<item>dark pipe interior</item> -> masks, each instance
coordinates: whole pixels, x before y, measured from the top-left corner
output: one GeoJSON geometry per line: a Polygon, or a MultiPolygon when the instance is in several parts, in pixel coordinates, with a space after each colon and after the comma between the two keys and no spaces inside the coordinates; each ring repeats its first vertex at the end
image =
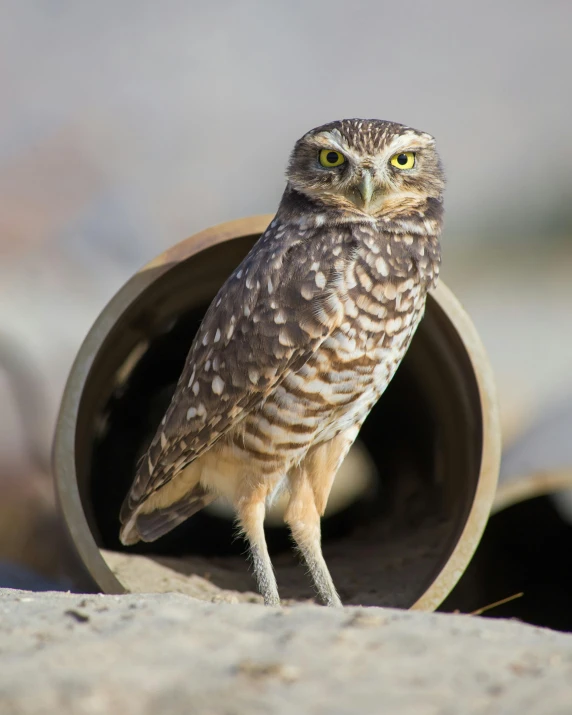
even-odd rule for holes
{"type": "Polygon", "coordinates": [[[457,586],[442,605],[441,610],[471,612],[521,592],[523,596],[485,612],[488,617],[515,618],[536,625],[572,632],[572,526],[563,520],[549,497],[543,496],[518,503],[492,516],[473,560],[457,586]]]}
{"type": "MultiPolygon", "coordinates": [[[[380,475],[378,488],[323,522],[324,552],[343,597],[343,580],[351,580],[342,564],[332,563],[332,559],[351,561],[358,580],[369,573],[382,570],[381,584],[372,596],[363,595],[363,586],[356,587],[360,594],[347,594],[345,601],[409,606],[424,592],[447,560],[465,523],[478,478],[481,443],[480,410],[474,376],[460,339],[436,305],[428,313],[395,379],[362,428],[360,438],[374,460],[380,475]]],[[[172,268],[146,288],[118,318],[95,358],[84,388],[76,433],[76,464],[81,498],[90,527],[99,547],[124,551],[118,539],[118,512],[133,476],[138,457],[143,453],[166,408],[203,313],[220,285],[252,244],[254,237],[235,240],[206,250],[172,268]],[[142,354],[131,370],[123,366],[135,347],[142,354]]],[[[201,512],[155,543],[132,546],[129,552],[182,557],[190,554],[234,558],[246,549],[229,520],[201,512]]],[[[273,555],[290,549],[289,533],[283,528],[267,528],[267,538],[273,555]]]]}

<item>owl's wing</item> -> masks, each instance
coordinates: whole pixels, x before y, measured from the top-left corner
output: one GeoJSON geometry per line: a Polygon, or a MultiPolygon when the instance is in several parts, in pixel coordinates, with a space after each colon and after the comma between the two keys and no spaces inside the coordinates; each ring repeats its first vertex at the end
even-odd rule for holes
{"type": "Polygon", "coordinates": [[[292,233],[275,220],[244,260],[225,283],[209,307],[194,341],[170,406],[144,458],[122,508],[121,519],[124,523],[138,506],[207,450],[258,405],[289,372],[299,370],[323,341],[341,324],[343,313],[340,291],[340,274],[351,258],[351,246],[336,229],[309,229],[292,233]]]}

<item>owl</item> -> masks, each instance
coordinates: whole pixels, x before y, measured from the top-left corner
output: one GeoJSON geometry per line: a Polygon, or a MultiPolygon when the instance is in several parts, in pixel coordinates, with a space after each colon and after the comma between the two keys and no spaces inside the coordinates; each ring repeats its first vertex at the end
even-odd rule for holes
{"type": "Polygon", "coordinates": [[[403,125],[381,120],[345,119],[314,128],[295,143],[286,172],[287,184],[274,220],[215,296],[195,337],[170,404],[138,468],[120,513],[122,544],[154,541],[219,497],[232,502],[239,527],[248,542],[256,582],[266,605],[279,605],[279,593],[264,534],[265,508],[283,491],[290,497],[284,517],[324,605],[342,606],[322,553],[320,522],[337,471],[371,409],[387,387],[406,352],[424,312],[427,293],[438,280],[443,207],[444,175],[433,136],[403,125]]]}

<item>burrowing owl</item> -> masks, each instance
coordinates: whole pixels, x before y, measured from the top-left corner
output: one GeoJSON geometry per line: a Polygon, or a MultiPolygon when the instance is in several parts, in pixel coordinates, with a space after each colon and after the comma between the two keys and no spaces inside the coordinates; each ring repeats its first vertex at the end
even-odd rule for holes
{"type": "Polygon", "coordinates": [[[266,504],[284,489],[291,494],[285,517],[325,605],[342,605],[321,552],[320,522],[336,472],[370,411],[391,380],[424,313],[427,291],[436,283],[439,268],[444,176],[432,136],[399,124],[377,120],[338,120],[309,131],[294,146],[287,170],[287,185],[274,220],[216,295],[196,335],[170,405],[141,464],[121,510],[121,540],[125,545],[157,539],[219,496],[232,501],[239,524],[249,542],[255,575],[266,604],[279,604],[279,594],[263,531],[266,504]]]}

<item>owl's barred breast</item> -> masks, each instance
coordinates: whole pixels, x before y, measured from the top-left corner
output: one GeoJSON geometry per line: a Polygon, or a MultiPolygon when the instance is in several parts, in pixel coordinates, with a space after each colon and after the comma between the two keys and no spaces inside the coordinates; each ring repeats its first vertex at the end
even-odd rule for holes
{"type": "Polygon", "coordinates": [[[439,261],[438,244],[434,238],[378,232],[374,227],[353,225],[349,236],[344,232],[335,233],[330,248],[333,269],[316,262],[312,264],[308,277],[318,283],[334,271],[338,290],[328,298],[331,309],[341,312],[341,323],[297,371],[290,372],[270,393],[257,410],[251,412],[229,436],[235,448],[251,458],[263,462],[267,471],[288,471],[288,465],[298,463],[310,447],[329,441],[341,432],[354,427],[357,431],[391,380],[407,350],[424,311],[427,292],[437,277],[439,261]],[[352,261],[348,261],[340,247],[352,241],[352,261]]]}

